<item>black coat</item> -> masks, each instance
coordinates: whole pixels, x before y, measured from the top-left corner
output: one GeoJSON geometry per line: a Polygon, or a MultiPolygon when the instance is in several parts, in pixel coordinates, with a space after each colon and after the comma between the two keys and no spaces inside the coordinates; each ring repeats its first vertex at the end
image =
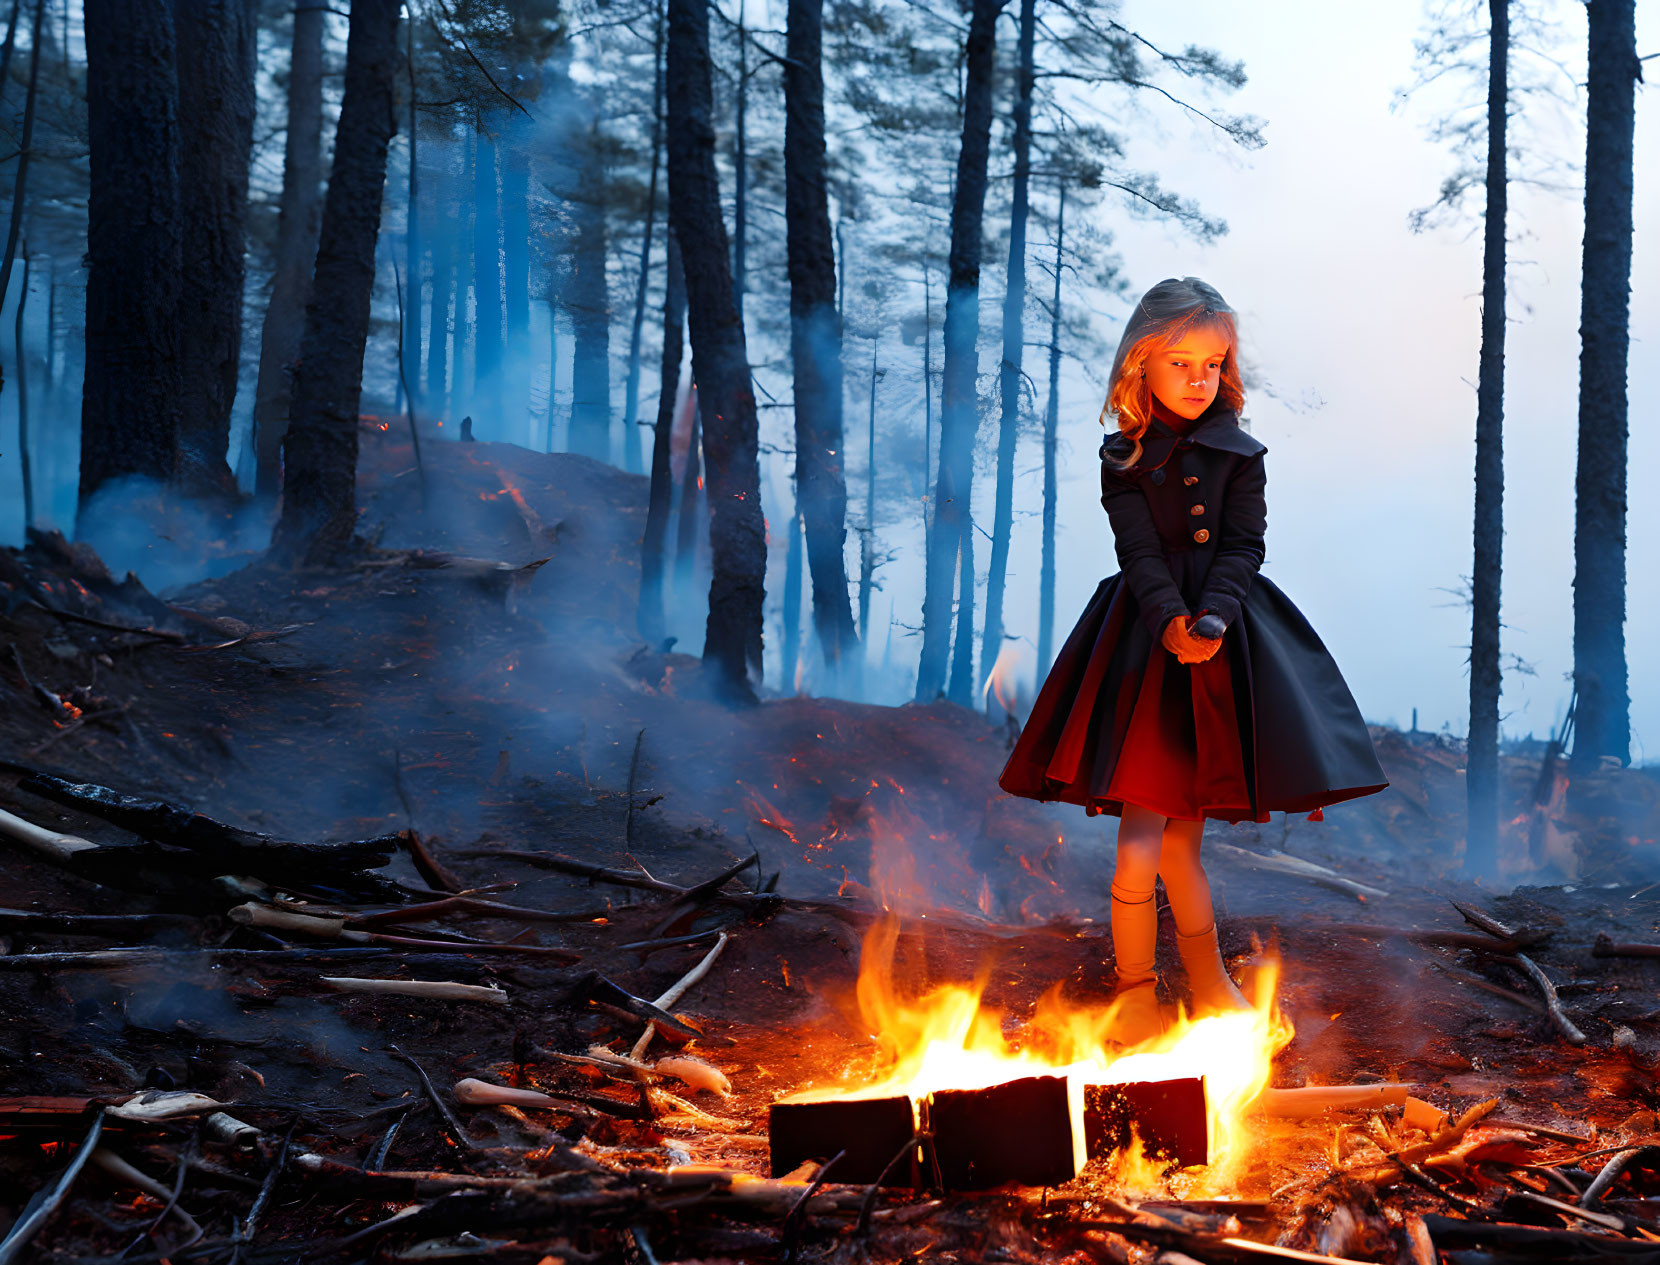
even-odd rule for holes
{"type": "Polygon", "coordinates": [[[1215,406],[1184,434],[1154,420],[1133,466],[1117,465],[1130,446],[1115,432],[1102,445],[1102,500],[1111,524],[1120,573],[1104,579],[1058,655],[999,782],[1005,790],[1026,797],[1080,803],[1092,812],[1120,812],[1127,801],[1172,817],[1267,821],[1269,811],[1308,811],[1387,786],[1363,721],[1337,666],[1299,610],[1259,569],[1266,553],[1265,446],[1240,428],[1233,412],[1215,406]],[[1221,649],[1205,664],[1183,666],[1159,642],[1167,621],[1209,611],[1228,624],[1221,649]]]}

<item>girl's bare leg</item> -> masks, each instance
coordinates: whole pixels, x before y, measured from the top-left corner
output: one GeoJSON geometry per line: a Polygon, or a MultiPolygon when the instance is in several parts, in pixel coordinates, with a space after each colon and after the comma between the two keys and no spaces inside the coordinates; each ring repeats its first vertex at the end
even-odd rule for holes
{"type": "Polygon", "coordinates": [[[1194,997],[1195,1012],[1201,1015],[1236,1009],[1249,1009],[1249,1005],[1226,972],[1219,950],[1210,885],[1199,856],[1204,822],[1171,819],[1162,833],[1159,867],[1176,925],[1178,946],[1194,997]]]}
{"type": "Polygon", "coordinates": [[[1136,1044],[1159,1034],[1163,1026],[1154,989],[1157,979],[1155,967],[1157,928],[1155,886],[1159,873],[1166,818],[1145,809],[1125,804],[1118,832],[1115,873],[1111,888],[1111,930],[1118,978],[1119,1014],[1119,1037],[1127,1044],[1136,1044]]]}

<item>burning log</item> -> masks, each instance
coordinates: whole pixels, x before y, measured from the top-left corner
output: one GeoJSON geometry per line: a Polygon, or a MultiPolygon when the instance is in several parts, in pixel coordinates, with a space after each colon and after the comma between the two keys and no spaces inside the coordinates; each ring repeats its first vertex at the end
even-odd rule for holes
{"type": "Polygon", "coordinates": [[[923,1112],[930,1139],[928,1150],[937,1184],[948,1190],[981,1190],[1011,1182],[1029,1186],[1060,1185],[1075,1178],[1087,1158],[1081,1085],[1066,1076],[1036,1076],[1013,1080],[981,1089],[936,1091],[925,1103],[923,1112]]]}
{"type": "Polygon", "coordinates": [[[1209,1163],[1206,1101],[1203,1077],[1158,1081],[1086,1086],[1084,1122],[1088,1157],[1092,1158],[1129,1147],[1133,1137],[1139,1138],[1145,1154],[1167,1159],[1182,1167],[1209,1163]]]}
{"type": "Polygon", "coordinates": [[[885,1180],[888,1185],[912,1187],[921,1185],[915,1147],[908,1160],[892,1165],[893,1158],[916,1134],[916,1109],[908,1095],[893,1095],[869,1098],[851,1097],[804,1101],[777,1101],[769,1108],[769,1134],[772,1177],[782,1177],[807,1161],[823,1161],[841,1152],[835,1173],[840,1181],[872,1185],[885,1180]]]}

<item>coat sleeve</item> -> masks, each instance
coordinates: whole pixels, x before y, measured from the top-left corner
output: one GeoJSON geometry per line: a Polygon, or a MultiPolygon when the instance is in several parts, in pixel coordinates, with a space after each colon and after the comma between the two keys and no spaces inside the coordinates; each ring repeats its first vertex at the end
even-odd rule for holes
{"type": "Polygon", "coordinates": [[[1102,464],[1102,503],[1107,512],[1122,573],[1141,610],[1142,617],[1154,641],[1158,642],[1169,619],[1191,614],[1169,569],[1146,496],[1135,480],[1104,460],[1102,464]]]}
{"type": "Polygon", "coordinates": [[[1218,548],[1206,576],[1199,604],[1201,609],[1215,613],[1231,626],[1238,618],[1240,607],[1265,556],[1266,507],[1264,456],[1260,452],[1239,465],[1230,476],[1225,489],[1218,548]]]}

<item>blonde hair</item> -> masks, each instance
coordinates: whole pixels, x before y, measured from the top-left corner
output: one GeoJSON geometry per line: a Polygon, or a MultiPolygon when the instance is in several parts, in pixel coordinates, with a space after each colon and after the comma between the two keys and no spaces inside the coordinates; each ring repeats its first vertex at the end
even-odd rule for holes
{"type": "Polygon", "coordinates": [[[1099,421],[1104,428],[1109,414],[1114,417],[1120,434],[1131,443],[1129,454],[1117,463],[1121,468],[1131,466],[1142,456],[1142,438],[1153,419],[1153,395],[1144,373],[1148,357],[1177,344],[1193,330],[1212,331],[1226,338],[1228,344],[1221,370],[1217,400],[1237,413],[1244,405],[1244,389],[1238,363],[1238,333],[1234,313],[1215,289],[1196,277],[1162,280],[1143,295],[1126,326],[1115,357],[1108,390],[1099,421]]]}

